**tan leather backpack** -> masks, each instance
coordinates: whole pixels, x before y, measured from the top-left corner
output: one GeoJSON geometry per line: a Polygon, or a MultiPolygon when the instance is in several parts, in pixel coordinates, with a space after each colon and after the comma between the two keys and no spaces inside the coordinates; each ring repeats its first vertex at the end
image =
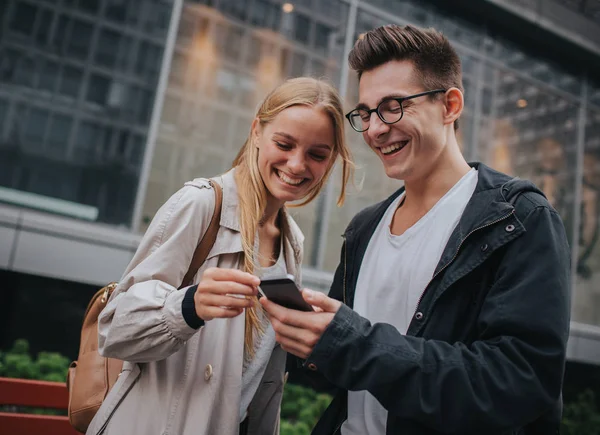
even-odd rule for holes
{"type": "MultiPolygon", "coordinates": [[[[108,393],[115,383],[121,371],[123,362],[119,360],[100,356],[98,349],[98,317],[108,301],[117,284],[113,282],[98,291],[90,301],[86,310],[82,327],[78,360],[72,362],[68,370],[67,385],[69,395],[68,414],[71,425],[84,434],[108,393]]],[[[209,180],[215,192],[215,209],[208,228],[206,232],[195,251],[189,268],[179,289],[191,283],[199,268],[204,262],[216,240],[221,212],[222,204],[222,188],[215,182],[209,180]]]]}

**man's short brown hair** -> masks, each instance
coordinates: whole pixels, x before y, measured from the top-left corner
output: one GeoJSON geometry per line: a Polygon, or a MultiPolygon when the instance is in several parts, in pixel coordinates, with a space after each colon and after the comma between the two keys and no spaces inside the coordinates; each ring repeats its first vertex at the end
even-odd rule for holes
{"type": "MultiPolygon", "coordinates": [[[[432,28],[424,29],[411,26],[399,26],[394,24],[379,27],[362,34],[349,54],[349,66],[358,73],[359,80],[363,72],[371,70],[390,61],[412,61],[415,71],[425,90],[457,88],[464,92],[462,81],[462,70],[460,58],[446,37],[440,32],[432,28]]],[[[455,129],[459,124],[455,122],[455,129]]]]}

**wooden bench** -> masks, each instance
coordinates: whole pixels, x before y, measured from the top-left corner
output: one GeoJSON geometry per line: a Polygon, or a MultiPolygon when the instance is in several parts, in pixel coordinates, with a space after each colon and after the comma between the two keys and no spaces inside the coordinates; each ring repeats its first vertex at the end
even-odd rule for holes
{"type": "MultiPolygon", "coordinates": [[[[68,408],[68,392],[65,383],[28,380],[22,379],[4,378],[0,377],[0,405],[5,405],[64,410],[68,408]]],[[[78,431],[72,428],[67,416],[59,416],[4,412],[0,412],[0,435],[81,435],[78,431]]]]}

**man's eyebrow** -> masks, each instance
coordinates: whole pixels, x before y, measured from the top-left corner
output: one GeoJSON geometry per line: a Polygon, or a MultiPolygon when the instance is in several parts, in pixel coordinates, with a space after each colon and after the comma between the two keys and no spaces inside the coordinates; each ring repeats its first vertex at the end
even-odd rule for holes
{"type": "MultiPolygon", "coordinates": [[[[379,99],[374,107],[376,107],[383,101],[388,99],[403,98],[404,98],[408,95],[404,94],[397,93],[393,94],[389,94],[384,96],[379,99]]],[[[362,109],[369,110],[370,108],[364,103],[358,103],[355,107],[355,109],[362,109]]]]}

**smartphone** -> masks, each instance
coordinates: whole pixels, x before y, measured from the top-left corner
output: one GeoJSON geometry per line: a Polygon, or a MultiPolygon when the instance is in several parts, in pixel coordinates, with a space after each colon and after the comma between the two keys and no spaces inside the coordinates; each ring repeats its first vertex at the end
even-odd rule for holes
{"type": "Polygon", "coordinates": [[[259,288],[260,293],[265,296],[270,300],[284,307],[304,311],[314,311],[311,305],[306,302],[303,298],[300,290],[296,284],[293,276],[288,274],[286,278],[266,279],[261,281],[259,288]]]}

